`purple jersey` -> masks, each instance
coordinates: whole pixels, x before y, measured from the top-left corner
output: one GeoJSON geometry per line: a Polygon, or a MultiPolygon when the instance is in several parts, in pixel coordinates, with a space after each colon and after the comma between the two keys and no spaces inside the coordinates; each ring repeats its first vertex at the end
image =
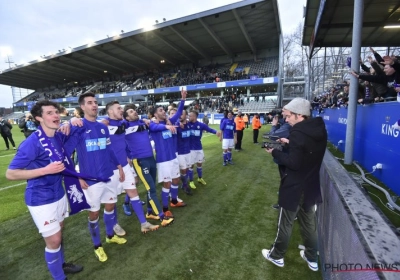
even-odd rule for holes
{"type": "Polygon", "coordinates": [[[190,143],[191,137],[190,139],[191,133],[189,126],[189,123],[187,123],[183,125],[183,128],[180,127],[180,125],[177,129],[177,140],[178,138],[177,147],[178,147],[177,150],[179,155],[182,155],[190,153],[190,143]]]}
{"type": "Polygon", "coordinates": [[[193,123],[189,121],[189,127],[191,134],[191,150],[202,150],[202,146],[201,139],[203,130],[204,130],[211,133],[216,134],[216,131],[205,124],[197,121],[193,123]]]}
{"type": "Polygon", "coordinates": [[[152,157],[153,155],[153,150],[150,141],[148,128],[146,124],[141,120],[136,121],[129,121],[125,133],[125,137],[129,152],[129,159],[138,159],[152,157]]]}
{"type": "Polygon", "coordinates": [[[115,120],[107,118],[109,122],[108,129],[110,136],[111,142],[111,146],[118,160],[118,162],[120,162],[122,166],[124,166],[128,164],[127,157],[127,147],[125,139],[125,132],[127,124],[127,122],[123,120],[115,120]]]}
{"type": "MultiPolygon", "coordinates": [[[[29,206],[38,206],[52,203],[61,199],[65,194],[62,182],[62,176],[60,172],[56,174],[51,174],[30,179],[27,180],[27,185],[25,193],[25,203],[29,206]]],[[[13,170],[17,169],[22,169],[31,170],[44,167],[51,163],[51,159],[39,141],[38,135],[34,133],[20,144],[16,154],[8,167],[13,170]]],[[[62,149],[61,144],[66,137],[60,133],[56,133],[54,137],[48,137],[58,151],[62,149]]]]}
{"type": "MultiPolygon", "coordinates": [[[[168,161],[172,160],[176,158],[177,146],[177,138],[172,135],[171,131],[166,128],[166,121],[160,121],[159,123],[151,122],[150,125],[150,134],[152,139],[155,143],[156,155],[156,162],[159,163],[168,161]]],[[[169,119],[172,124],[176,123],[180,117],[184,108],[184,100],[181,100],[180,104],[177,111],[174,116],[169,119]]]]}
{"type": "MultiPolygon", "coordinates": [[[[96,121],[93,122],[83,119],[84,127],[71,127],[71,136],[66,143],[65,146],[67,153],[72,151],[76,148],[78,155],[79,167],[81,172],[90,176],[96,177],[100,176],[106,178],[113,176],[113,170],[117,169],[117,165],[121,164],[116,157],[111,145],[110,137],[107,126],[96,121]]],[[[99,181],[85,180],[89,186],[95,184],[99,181]]]]}
{"type": "Polygon", "coordinates": [[[236,129],[236,125],[233,119],[225,119],[223,123],[222,124],[221,129],[223,133],[223,139],[234,139],[234,134],[236,129]]]}

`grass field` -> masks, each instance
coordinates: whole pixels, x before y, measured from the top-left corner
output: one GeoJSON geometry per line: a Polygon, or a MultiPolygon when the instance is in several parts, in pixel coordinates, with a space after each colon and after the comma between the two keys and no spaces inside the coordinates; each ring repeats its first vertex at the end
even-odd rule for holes
{"type": "MultiPolygon", "coordinates": [[[[94,256],[91,240],[87,227],[87,213],[80,213],[65,220],[64,238],[66,259],[84,265],[84,271],[75,275],[68,275],[69,279],[175,279],[322,279],[321,273],[309,270],[305,262],[300,258],[298,246],[301,242],[298,225],[295,225],[288,251],[285,257],[285,268],[279,268],[266,261],[261,254],[261,249],[270,247],[275,237],[278,211],[271,208],[272,204],[276,203],[279,180],[277,168],[272,159],[260,146],[252,143],[252,129],[246,129],[243,141],[243,151],[233,153],[234,166],[223,167],[221,144],[215,135],[204,134],[203,143],[206,159],[203,169],[203,177],[208,182],[206,186],[199,185],[191,198],[180,192],[180,197],[187,203],[188,207],[172,210],[176,218],[174,225],[144,235],[140,234],[140,225],[135,216],[126,217],[119,206],[119,222],[127,232],[127,245],[103,244],[109,258],[106,263],[100,263],[94,256]]],[[[22,182],[9,182],[5,179],[4,174],[14,151],[4,151],[4,143],[0,142],[0,279],[50,279],[44,259],[44,243],[31,218],[24,203],[24,184],[9,188],[22,182]]],[[[14,138],[18,144],[23,140],[23,134],[14,128],[14,138]]],[[[142,184],[138,188],[143,200],[146,195],[142,184]]],[[[101,233],[104,242],[105,237],[103,223],[101,222],[101,233]]],[[[259,135],[267,131],[270,127],[264,125],[259,135]]]]}

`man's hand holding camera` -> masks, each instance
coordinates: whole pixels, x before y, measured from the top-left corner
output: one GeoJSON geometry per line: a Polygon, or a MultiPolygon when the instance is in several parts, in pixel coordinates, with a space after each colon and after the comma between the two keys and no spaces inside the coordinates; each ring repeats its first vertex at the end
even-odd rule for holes
{"type": "MultiPolygon", "coordinates": [[[[272,143],[265,143],[264,146],[265,150],[269,153],[271,154],[272,152],[275,148],[274,148],[272,143]]],[[[289,139],[285,138],[280,138],[276,140],[276,142],[282,144],[280,145],[289,144],[289,139]]]]}

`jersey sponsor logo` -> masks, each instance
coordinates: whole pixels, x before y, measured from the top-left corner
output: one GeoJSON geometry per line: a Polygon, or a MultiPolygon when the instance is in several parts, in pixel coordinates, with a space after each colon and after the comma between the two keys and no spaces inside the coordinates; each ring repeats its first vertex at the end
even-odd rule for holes
{"type": "Polygon", "coordinates": [[[167,130],[166,131],[162,131],[162,135],[163,139],[167,139],[172,137],[172,135],[171,131],[167,130]]]}
{"type": "Polygon", "coordinates": [[[234,129],[233,125],[226,125],[225,129],[232,130],[234,129]]]}
{"type": "Polygon", "coordinates": [[[191,133],[190,131],[182,131],[182,138],[185,138],[190,137],[191,133]]]}
{"type": "Polygon", "coordinates": [[[199,130],[191,130],[191,135],[194,136],[200,136],[201,135],[201,131],[199,130]]]}
{"type": "Polygon", "coordinates": [[[86,148],[88,152],[100,150],[106,149],[106,142],[107,142],[106,138],[99,138],[97,139],[89,139],[85,140],[86,146],[86,148]]]}

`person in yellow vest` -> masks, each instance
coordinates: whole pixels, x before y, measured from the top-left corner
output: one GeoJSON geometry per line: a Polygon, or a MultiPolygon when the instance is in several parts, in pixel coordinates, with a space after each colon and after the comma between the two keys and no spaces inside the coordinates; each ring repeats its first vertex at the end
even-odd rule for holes
{"type": "Polygon", "coordinates": [[[249,119],[247,114],[246,113],[243,117],[243,120],[245,124],[245,127],[248,128],[249,126],[248,127],[249,121],[249,119]]]}
{"type": "Polygon", "coordinates": [[[259,114],[255,114],[252,120],[253,136],[253,143],[255,144],[259,143],[258,142],[259,129],[261,128],[261,124],[259,114]]]}
{"type": "Polygon", "coordinates": [[[236,125],[236,130],[237,140],[235,146],[235,151],[239,151],[242,150],[241,145],[242,144],[243,132],[245,128],[245,124],[242,116],[242,112],[240,111],[238,111],[238,113],[234,120],[234,121],[236,125]]]}

